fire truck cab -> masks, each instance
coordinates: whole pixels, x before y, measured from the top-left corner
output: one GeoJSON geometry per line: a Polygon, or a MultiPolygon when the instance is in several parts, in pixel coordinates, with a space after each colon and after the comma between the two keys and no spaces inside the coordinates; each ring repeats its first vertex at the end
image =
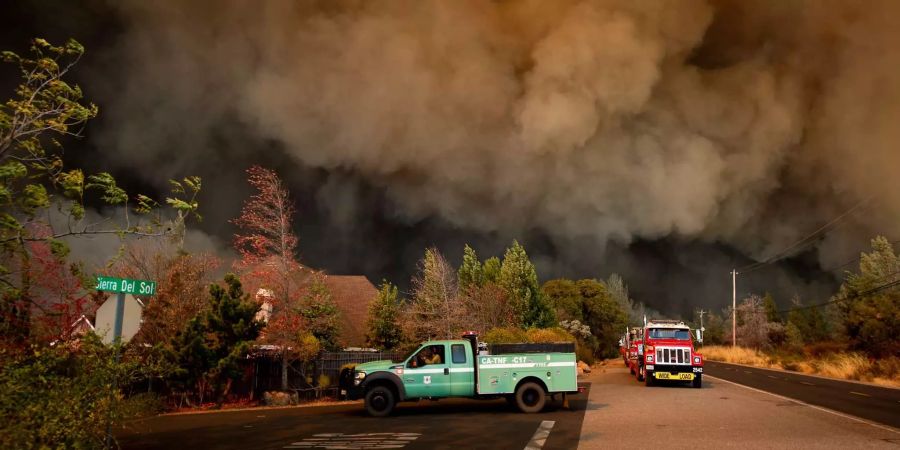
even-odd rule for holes
{"type": "Polygon", "coordinates": [[[695,389],[702,386],[703,356],[694,349],[694,336],[691,329],[681,321],[669,320],[652,320],[647,322],[643,330],[643,353],[640,357],[642,364],[638,368],[638,380],[642,378],[647,386],[651,386],[660,381],[668,380],[675,381],[690,381],[695,389]]]}
{"type": "Polygon", "coordinates": [[[639,381],[643,381],[640,368],[643,362],[643,329],[639,327],[631,327],[628,331],[624,339],[626,344],[624,357],[626,366],[628,367],[631,374],[637,376],[639,381]]]}

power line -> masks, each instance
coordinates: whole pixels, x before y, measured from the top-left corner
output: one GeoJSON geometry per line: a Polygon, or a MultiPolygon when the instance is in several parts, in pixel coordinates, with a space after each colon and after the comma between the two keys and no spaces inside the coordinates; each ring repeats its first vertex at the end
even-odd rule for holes
{"type": "Polygon", "coordinates": [[[738,273],[747,273],[755,271],[780,260],[787,256],[794,250],[813,243],[815,238],[818,238],[820,234],[824,234],[831,231],[832,227],[857,210],[871,201],[873,197],[867,199],[859,202],[846,211],[811,233],[770,257],[762,261],[757,262],[738,269],[738,273]]]}
{"type": "MultiPolygon", "coordinates": [[[[823,303],[812,305],[800,306],[798,307],[777,311],[778,314],[788,313],[794,311],[816,308],[863,297],[900,285],[900,279],[899,279],[875,287],[871,289],[848,296],[835,299],[823,303]]],[[[892,276],[897,275],[900,271],[897,271],[880,278],[888,278],[892,276]]]]}
{"type": "MultiPolygon", "coordinates": [[[[860,255],[840,265],[832,267],[833,268],[823,269],[824,272],[831,272],[835,270],[840,269],[860,260],[862,251],[860,255]]],[[[900,243],[900,240],[895,240],[888,243],[893,246],[900,243]]]]}

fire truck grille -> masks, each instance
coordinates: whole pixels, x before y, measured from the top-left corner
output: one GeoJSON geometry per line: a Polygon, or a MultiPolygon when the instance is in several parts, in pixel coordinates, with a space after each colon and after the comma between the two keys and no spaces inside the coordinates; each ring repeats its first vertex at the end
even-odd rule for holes
{"type": "Polygon", "coordinates": [[[691,353],[689,348],[664,348],[656,347],[656,364],[678,364],[691,365],[691,353]]]}

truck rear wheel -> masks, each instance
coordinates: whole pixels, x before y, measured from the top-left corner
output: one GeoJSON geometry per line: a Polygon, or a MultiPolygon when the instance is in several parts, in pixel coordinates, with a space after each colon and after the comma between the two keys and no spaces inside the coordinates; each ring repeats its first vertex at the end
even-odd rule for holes
{"type": "Polygon", "coordinates": [[[692,381],[692,387],[695,388],[701,388],[702,386],[702,377],[700,374],[696,374],[694,379],[692,381]]]}
{"type": "Polygon", "coordinates": [[[519,386],[515,394],[516,404],[521,411],[525,413],[536,413],[541,411],[544,407],[546,403],[546,393],[542,386],[534,382],[526,382],[519,386]]]}
{"type": "Polygon", "coordinates": [[[365,397],[365,407],[369,415],[376,417],[383,417],[389,415],[394,408],[396,401],[394,393],[388,388],[384,386],[376,386],[367,390],[365,397]]]}

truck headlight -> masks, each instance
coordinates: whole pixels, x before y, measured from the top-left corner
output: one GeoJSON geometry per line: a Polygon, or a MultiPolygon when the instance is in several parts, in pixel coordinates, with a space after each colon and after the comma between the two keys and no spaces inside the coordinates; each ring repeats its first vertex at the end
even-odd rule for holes
{"type": "Polygon", "coordinates": [[[693,359],[695,364],[700,364],[701,362],[701,357],[695,355],[693,359]]]}
{"type": "Polygon", "coordinates": [[[355,380],[354,381],[354,385],[359,385],[366,376],[366,372],[355,372],[354,376],[355,380]]]}
{"type": "Polygon", "coordinates": [[[649,362],[653,362],[653,355],[647,355],[646,357],[646,361],[649,362]]]}

